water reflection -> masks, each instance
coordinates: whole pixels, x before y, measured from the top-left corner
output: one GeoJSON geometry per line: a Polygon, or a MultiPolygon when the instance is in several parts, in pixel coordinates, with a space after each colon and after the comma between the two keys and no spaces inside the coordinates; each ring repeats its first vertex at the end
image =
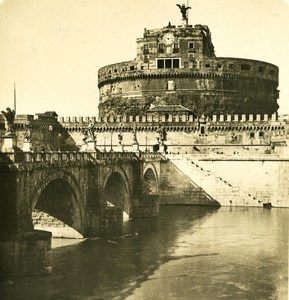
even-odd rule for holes
{"type": "Polygon", "coordinates": [[[288,263],[288,210],[277,209],[267,210],[255,208],[221,208],[217,210],[204,207],[191,207],[161,207],[159,218],[132,220],[126,223],[125,236],[109,240],[88,240],[72,245],[53,249],[53,274],[45,277],[32,277],[13,279],[13,284],[1,286],[2,299],[169,299],[287,299],[288,263]]]}

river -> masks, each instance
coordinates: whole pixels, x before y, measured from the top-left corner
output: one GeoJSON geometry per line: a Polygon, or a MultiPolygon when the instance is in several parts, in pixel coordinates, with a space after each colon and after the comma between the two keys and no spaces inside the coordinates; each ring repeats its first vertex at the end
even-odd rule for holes
{"type": "Polygon", "coordinates": [[[53,271],[52,275],[17,278],[1,283],[0,299],[87,299],[91,300],[110,299],[229,299],[288,299],[288,227],[289,209],[235,208],[224,208],[214,209],[206,207],[182,206],[168,206],[160,208],[160,216],[156,218],[128,220],[125,224],[125,236],[107,240],[97,239],[80,241],[58,239],[53,241],[53,271]]]}

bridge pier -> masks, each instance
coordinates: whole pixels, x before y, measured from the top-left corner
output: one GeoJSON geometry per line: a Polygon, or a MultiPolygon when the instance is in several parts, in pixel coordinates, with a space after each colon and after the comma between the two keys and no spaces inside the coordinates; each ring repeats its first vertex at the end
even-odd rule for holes
{"type": "Polygon", "coordinates": [[[91,211],[89,215],[89,221],[86,232],[86,237],[105,237],[103,238],[120,235],[122,233],[123,219],[123,214],[122,210],[118,209],[114,206],[108,206],[104,209],[100,211],[102,212],[97,212],[91,211]]]}
{"type": "Polygon", "coordinates": [[[131,217],[134,218],[153,217],[157,217],[159,214],[159,196],[157,195],[143,195],[140,199],[140,200],[135,199],[132,209],[131,217]]]}
{"type": "Polygon", "coordinates": [[[0,277],[10,277],[28,275],[37,275],[48,274],[52,272],[51,240],[52,234],[45,231],[36,230],[27,232],[13,236],[1,237],[0,244],[0,252],[1,256],[0,261],[0,277]]]}

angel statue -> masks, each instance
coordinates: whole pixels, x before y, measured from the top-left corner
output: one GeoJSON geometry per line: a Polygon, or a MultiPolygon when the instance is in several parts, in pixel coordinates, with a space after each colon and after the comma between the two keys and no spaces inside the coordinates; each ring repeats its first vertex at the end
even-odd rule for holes
{"type": "Polygon", "coordinates": [[[5,136],[14,134],[14,130],[13,126],[15,117],[15,111],[10,109],[9,107],[7,108],[6,109],[6,113],[5,111],[1,111],[5,119],[5,126],[6,132],[5,136]]]}
{"type": "Polygon", "coordinates": [[[176,4],[180,9],[182,15],[182,19],[185,20],[187,20],[187,10],[192,8],[190,7],[186,7],[185,4],[179,5],[181,4],[176,4]]]}
{"type": "Polygon", "coordinates": [[[118,135],[118,141],[119,145],[122,145],[123,141],[123,134],[120,132],[118,135]]]}
{"type": "Polygon", "coordinates": [[[133,137],[132,135],[133,143],[134,144],[138,144],[137,137],[137,129],[135,125],[132,130],[133,132],[133,137]]]}
{"type": "Polygon", "coordinates": [[[90,141],[95,141],[96,139],[95,131],[95,127],[93,123],[90,120],[89,123],[87,127],[88,128],[85,128],[84,132],[84,136],[83,141],[86,143],[90,141]]]}
{"type": "Polygon", "coordinates": [[[31,140],[31,126],[32,128],[30,121],[27,121],[25,124],[26,132],[25,130],[24,137],[24,141],[26,142],[30,142],[31,140]]]}

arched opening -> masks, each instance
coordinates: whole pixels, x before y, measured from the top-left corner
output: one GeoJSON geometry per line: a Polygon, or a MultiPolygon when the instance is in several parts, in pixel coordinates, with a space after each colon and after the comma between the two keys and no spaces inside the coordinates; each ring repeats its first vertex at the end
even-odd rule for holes
{"type": "Polygon", "coordinates": [[[82,216],[75,192],[68,182],[62,179],[55,179],[48,183],[39,196],[33,210],[32,217],[35,228],[43,226],[51,229],[53,236],[64,237],[82,237],[67,228],[67,225],[79,233],[83,235],[83,223],[82,216]]]}
{"type": "Polygon", "coordinates": [[[148,168],[145,173],[144,176],[144,181],[143,192],[148,195],[155,195],[158,193],[158,189],[157,182],[155,175],[152,169],[150,168],[148,168]]]}
{"type": "Polygon", "coordinates": [[[128,190],[127,188],[124,180],[120,173],[116,172],[115,172],[110,175],[105,185],[104,192],[104,194],[106,201],[114,205],[117,209],[121,209],[122,211],[127,213],[129,216],[131,207],[130,203],[128,190]]]}

